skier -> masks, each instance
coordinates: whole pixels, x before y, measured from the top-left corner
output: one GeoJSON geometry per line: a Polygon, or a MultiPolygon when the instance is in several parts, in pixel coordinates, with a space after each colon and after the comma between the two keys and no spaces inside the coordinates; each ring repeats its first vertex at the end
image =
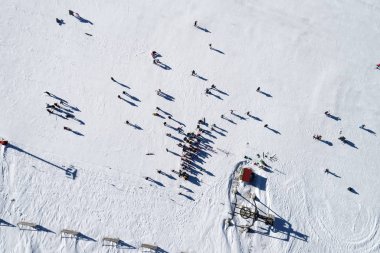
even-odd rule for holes
{"type": "Polygon", "coordinates": [[[157,55],[157,52],[156,51],[152,51],[151,55],[154,59],[157,55]]]}
{"type": "Polygon", "coordinates": [[[216,87],[213,83],[211,86],[211,89],[216,89],[216,87]]]}
{"type": "Polygon", "coordinates": [[[50,96],[52,96],[52,94],[50,92],[46,91],[44,93],[50,96]]]}
{"type": "Polygon", "coordinates": [[[260,87],[259,87],[255,90],[258,92],[260,92],[260,87]]]}
{"type": "Polygon", "coordinates": [[[121,97],[122,96],[118,95],[118,98],[121,99],[121,97]]]}
{"type": "Polygon", "coordinates": [[[195,70],[192,70],[192,76],[196,76],[196,74],[195,70]]]}
{"type": "Polygon", "coordinates": [[[197,27],[197,21],[195,21],[194,24],[195,27],[197,27]]]}
{"type": "Polygon", "coordinates": [[[376,67],[379,71],[380,69],[380,64],[377,64],[376,67]]]}
{"type": "Polygon", "coordinates": [[[224,119],[224,115],[222,113],[221,118],[224,119]]]}
{"type": "Polygon", "coordinates": [[[112,76],[111,79],[113,82],[117,82],[116,81],[112,76]]]}
{"type": "Polygon", "coordinates": [[[325,171],[324,172],[328,174],[330,172],[329,169],[325,169],[325,171]]]}
{"type": "Polygon", "coordinates": [[[265,124],[264,127],[267,128],[268,126],[268,124],[265,124]]]}
{"type": "Polygon", "coordinates": [[[167,124],[166,122],[163,123],[165,127],[167,124]]]}
{"type": "Polygon", "coordinates": [[[158,107],[156,107],[156,110],[158,111],[162,110],[158,107]]]}
{"type": "Polygon", "coordinates": [[[170,149],[166,148],[166,152],[169,152],[169,150],[170,149]]]}
{"type": "Polygon", "coordinates": [[[121,92],[125,95],[129,96],[129,94],[125,91],[121,92]]]}
{"type": "Polygon", "coordinates": [[[64,130],[71,131],[72,131],[72,129],[65,126],[64,125],[64,130]]]}
{"type": "Polygon", "coordinates": [[[206,95],[208,94],[211,94],[209,87],[208,89],[207,87],[205,91],[206,95]]]}
{"type": "Polygon", "coordinates": [[[366,128],[365,127],[365,124],[364,124],[359,127],[362,129],[366,128]]]}
{"type": "Polygon", "coordinates": [[[170,115],[169,114],[168,119],[172,119],[172,116],[170,115]]]}
{"type": "Polygon", "coordinates": [[[71,10],[69,10],[69,15],[70,15],[74,16],[74,12],[71,10]]]}
{"type": "Polygon", "coordinates": [[[161,90],[159,89],[156,91],[158,96],[159,95],[161,94],[161,90]]]}
{"type": "Polygon", "coordinates": [[[54,103],[53,106],[59,108],[61,108],[58,103],[54,103]]]}
{"type": "Polygon", "coordinates": [[[153,113],[154,116],[159,116],[159,114],[157,113],[153,113]]]}
{"type": "Polygon", "coordinates": [[[169,133],[167,133],[166,136],[171,137],[171,134],[169,133]]]}
{"type": "Polygon", "coordinates": [[[246,115],[250,116],[250,112],[249,110],[246,114],[246,115]]]}
{"type": "Polygon", "coordinates": [[[183,130],[182,127],[177,127],[177,131],[180,133],[184,131],[183,130]]]}
{"type": "Polygon", "coordinates": [[[51,113],[52,115],[53,111],[48,109],[47,110],[50,115],[51,113]]]}
{"type": "Polygon", "coordinates": [[[161,170],[157,170],[158,173],[161,174],[162,174],[162,171],[161,170]]]}
{"type": "Polygon", "coordinates": [[[233,114],[234,114],[234,110],[230,110],[230,113],[233,114]]]}
{"type": "Polygon", "coordinates": [[[212,48],[212,44],[210,42],[209,47],[211,50],[212,48]]]}
{"type": "Polygon", "coordinates": [[[325,111],[324,115],[325,114],[327,117],[328,115],[329,117],[330,113],[329,111],[325,111]]]}
{"type": "Polygon", "coordinates": [[[128,125],[130,125],[130,122],[127,120],[125,123],[128,125]]]}
{"type": "Polygon", "coordinates": [[[48,105],[47,103],[46,108],[54,108],[54,106],[49,104],[48,105]]]}

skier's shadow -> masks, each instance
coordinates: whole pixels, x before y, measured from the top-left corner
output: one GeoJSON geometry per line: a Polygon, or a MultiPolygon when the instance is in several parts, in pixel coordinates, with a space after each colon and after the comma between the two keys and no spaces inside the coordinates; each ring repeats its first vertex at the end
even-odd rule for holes
{"type": "Polygon", "coordinates": [[[210,49],[224,55],[225,53],[223,51],[213,48],[210,49]]]}
{"type": "Polygon", "coordinates": [[[252,115],[247,115],[250,117],[258,121],[262,121],[260,118],[252,115]]]}
{"type": "Polygon", "coordinates": [[[332,119],[337,121],[341,120],[341,118],[330,114],[327,114],[326,116],[332,119]]]}
{"type": "Polygon", "coordinates": [[[139,126],[140,125],[135,124],[131,126],[138,130],[142,130],[144,129],[139,126]]]}
{"type": "Polygon", "coordinates": [[[129,89],[130,89],[130,87],[116,80],[113,81],[115,82],[121,86],[126,88],[129,89]]]}
{"type": "Polygon", "coordinates": [[[209,94],[215,97],[220,100],[222,100],[224,99],[219,96],[210,92],[209,94]]]}
{"type": "Polygon", "coordinates": [[[272,95],[268,93],[261,91],[258,92],[266,96],[267,97],[272,97],[272,95]]]}
{"type": "Polygon", "coordinates": [[[174,97],[164,92],[160,92],[159,95],[160,96],[164,98],[169,101],[173,101],[176,99],[174,97]]]}
{"type": "Polygon", "coordinates": [[[359,194],[355,189],[351,188],[347,190],[349,190],[349,191],[355,194],[359,195],[359,194]]]}
{"type": "Polygon", "coordinates": [[[165,187],[165,185],[160,182],[155,180],[151,178],[148,178],[150,179],[146,179],[149,181],[156,184],[157,185],[163,187],[165,187]]]}
{"type": "Polygon", "coordinates": [[[320,141],[323,143],[324,143],[330,146],[333,146],[333,143],[329,141],[321,139],[320,141]]]}
{"type": "Polygon", "coordinates": [[[129,101],[124,98],[121,97],[122,100],[133,106],[138,107],[135,103],[129,101]]]}
{"type": "Polygon", "coordinates": [[[224,95],[229,96],[229,94],[219,89],[215,88],[215,90],[224,95]]]}
{"type": "Polygon", "coordinates": [[[77,14],[73,16],[78,19],[81,23],[88,23],[92,25],[94,24],[89,20],[82,17],[80,15],[76,13],[77,14]]]}
{"type": "Polygon", "coordinates": [[[77,131],[72,131],[74,130],[70,131],[76,135],[81,136],[85,136],[83,134],[77,131]]]}
{"type": "Polygon", "coordinates": [[[235,113],[233,113],[231,114],[237,117],[241,120],[246,120],[246,118],[239,115],[235,113]]]}
{"type": "Polygon", "coordinates": [[[204,81],[208,81],[208,79],[199,75],[195,75],[195,76],[204,81]]]}
{"type": "Polygon", "coordinates": [[[155,63],[156,65],[166,70],[170,70],[173,69],[169,66],[161,62],[157,62],[159,63],[155,63]]]}
{"type": "Polygon", "coordinates": [[[212,32],[207,29],[199,26],[196,26],[197,29],[198,27],[198,29],[203,31],[207,33],[211,33],[212,32]]]}
{"type": "Polygon", "coordinates": [[[363,127],[359,127],[362,129],[374,135],[376,135],[376,131],[375,133],[373,130],[363,127]]]}
{"type": "Polygon", "coordinates": [[[353,148],[358,149],[358,147],[356,147],[356,146],[353,142],[346,139],[343,141],[343,143],[348,145],[352,147],[353,148]]]}
{"type": "Polygon", "coordinates": [[[281,135],[282,134],[278,131],[272,128],[269,127],[265,127],[270,130],[276,134],[277,134],[281,135]]]}
{"type": "Polygon", "coordinates": [[[194,201],[194,199],[192,197],[182,193],[179,193],[179,195],[183,196],[192,201],[194,201]]]}
{"type": "Polygon", "coordinates": [[[141,102],[141,100],[140,100],[136,97],[128,94],[127,96],[133,100],[139,102],[141,102]]]}

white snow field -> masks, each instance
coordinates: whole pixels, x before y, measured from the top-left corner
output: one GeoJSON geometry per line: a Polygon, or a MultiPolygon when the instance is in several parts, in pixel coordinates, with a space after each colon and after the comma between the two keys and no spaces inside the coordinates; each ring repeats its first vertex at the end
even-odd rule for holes
{"type": "Polygon", "coordinates": [[[380,2],[376,0],[206,0],[202,1],[184,0],[43,1],[3,0],[0,6],[0,136],[10,142],[0,148],[0,252],[44,253],[51,252],[141,252],[143,243],[159,246],[157,252],[217,253],[232,252],[380,252],[380,186],[379,179],[380,147],[378,134],[380,130],[380,71],[375,68],[380,62],[380,2]],[[248,232],[235,225],[243,219],[237,213],[228,228],[225,222],[234,207],[233,188],[247,198],[252,193],[256,194],[258,206],[264,214],[273,214],[276,222],[271,227],[258,220],[248,232]],[[208,124],[197,155],[193,160],[187,181],[171,171],[180,169],[182,149],[177,145],[185,136],[173,130],[183,124],[185,133],[195,131],[199,120],[205,117],[208,124]],[[256,173],[252,183],[245,186],[235,180],[235,171],[250,165],[256,173]],[[123,242],[117,246],[102,246],[102,237],[120,238],[123,242]],[[263,152],[269,156],[263,160],[270,166],[261,169],[253,164],[263,152]],[[63,228],[82,233],[77,238],[61,238],[63,228]],[[67,100],[52,114],[47,113],[46,104],[60,103],[60,99],[67,100]],[[19,229],[16,224],[22,221],[38,224],[33,228],[19,229]],[[155,65],[150,54],[154,50],[160,54],[161,65],[155,65]],[[71,167],[77,170],[76,179],[69,178],[64,171],[71,167]],[[163,118],[154,115],[157,106],[173,116],[157,111],[163,118]],[[213,84],[217,85],[207,97],[204,90],[213,84]],[[322,140],[313,140],[315,134],[322,135],[322,140]],[[166,94],[159,96],[155,93],[159,88],[166,94]],[[65,112],[76,117],[64,119],[65,112]],[[69,16],[69,10],[81,16],[69,16]],[[60,26],[56,18],[65,20],[60,26]],[[191,76],[192,69],[200,76],[191,76]],[[346,143],[337,139],[346,136],[346,143]],[[268,158],[275,155],[276,161],[268,158]]]}

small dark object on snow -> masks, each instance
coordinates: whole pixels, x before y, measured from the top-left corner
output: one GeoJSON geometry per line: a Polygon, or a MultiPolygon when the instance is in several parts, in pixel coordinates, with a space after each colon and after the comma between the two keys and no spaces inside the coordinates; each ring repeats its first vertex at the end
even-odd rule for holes
{"type": "Polygon", "coordinates": [[[194,24],[195,27],[197,27],[197,21],[195,21],[194,24]]]}
{"type": "Polygon", "coordinates": [[[260,87],[259,86],[256,90],[258,93],[260,91],[260,87]]]}
{"type": "Polygon", "coordinates": [[[213,83],[211,86],[211,89],[215,89],[216,87],[213,83]]]}
{"type": "Polygon", "coordinates": [[[121,97],[122,96],[118,95],[118,98],[121,99],[121,97]]]}
{"type": "Polygon", "coordinates": [[[161,174],[162,174],[162,171],[161,170],[157,170],[158,173],[161,174]]]}
{"type": "Polygon", "coordinates": [[[365,124],[364,124],[359,127],[362,129],[366,128],[365,127],[365,124]]]}
{"type": "Polygon", "coordinates": [[[113,82],[117,82],[116,81],[112,76],[111,79],[113,82]]]}
{"type": "Polygon", "coordinates": [[[51,113],[52,115],[53,111],[48,109],[47,110],[50,115],[51,113]]]}
{"type": "Polygon", "coordinates": [[[221,118],[224,118],[224,115],[222,113],[221,118]]]}
{"type": "Polygon", "coordinates": [[[167,133],[166,136],[171,137],[171,134],[169,133],[167,133]]]}
{"type": "Polygon", "coordinates": [[[56,18],[56,21],[60,26],[64,24],[64,20],[62,19],[60,19],[56,18]]]}
{"type": "Polygon", "coordinates": [[[326,170],[323,172],[328,173],[330,172],[329,169],[324,169],[326,170]]]}
{"type": "Polygon", "coordinates": [[[72,131],[72,129],[68,127],[66,127],[65,125],[64,130],[71,131],[72,131]]]}
{"type": "Polygon", "coordinates": [[[51,96],[51,93],[47,91],[44,92],[44,93],[50,96],[51,96]]]}
{"type": "Polygon", "coordinates": [[[165,127],[167,124],[166,122],[163,123],[165,127]]]}
{"type": "Polygon", "coordinates": [[[330,112],[329,111],[325,111],[325,113],[324,114],[328,116],[329,114],[330,116],[330,112]]]}
{"type": "Polygon", "coordinates": [[[124,122],[129,125],[131,123],[128,121],[124,122]]]}
{"type": "Polygon", "coordinates": [[[212,44],[210,42],[209,47],[211,50],[212,48],[212,44]]]}
{"type": "Polygon", "coordinates": [[[69,15],[72,15],[73,17],[74,13],[72,10],[71,10],[69,10],[69,15]]]}
{"type": "Polygon", "coordinates": [[[250,112],[249,111],[245,114],[249,116],[250,116],[250,112]]]}
{"type": "Polygon", "coordinates": [[[192,70],[192,76],[195,76],[196,74],[195,70],[192,70]]]}
{"type": "Polygon", "coordinates": [[[341,140],[343,142],[347,141],[345,140],[347,139],[343,136],[342,136],[337,139],[341,140]]]}
{"type": "Polygon", "coordinates": [[[268,124],[265,124],[264,127],[268,127],[268,124]]]}

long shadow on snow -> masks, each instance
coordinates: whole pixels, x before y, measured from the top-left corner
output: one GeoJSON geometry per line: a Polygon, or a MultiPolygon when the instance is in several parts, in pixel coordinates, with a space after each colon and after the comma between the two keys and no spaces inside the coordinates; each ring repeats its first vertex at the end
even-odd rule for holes
{"type": "Polygon", "coordinates": [[[65,169],[64,168],[52,163],[48,161],[43,159],[44,158],[39,157],[28,152],[12,144],[8,144],[7,147],[7,148],[11,148],[15,150],[26,154],[32,157],[48,164],[52,166],[62,170],[65,171],[67,170],[65,169]]]}
{"type": "Polygon", "coordinates": [[[0,226],[15,227],[16,227],[16,226],[2,219],[0,219],[0,226]]]}

